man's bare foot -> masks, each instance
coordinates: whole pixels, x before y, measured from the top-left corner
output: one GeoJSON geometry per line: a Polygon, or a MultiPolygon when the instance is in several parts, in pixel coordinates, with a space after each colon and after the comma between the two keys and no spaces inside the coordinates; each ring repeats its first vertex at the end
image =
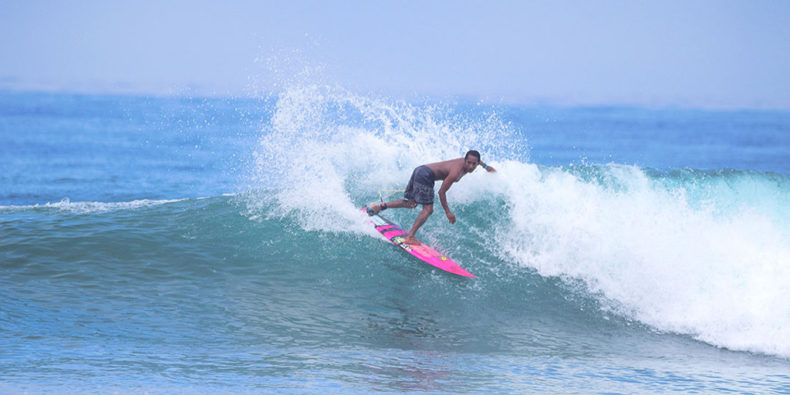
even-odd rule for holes
{"type": "Polygon", "coordinates": [[[381,209],[380,205],[374,204],[370,206],[369,211],[374,215],[378,214],[381,210],[381,209]]]}
{"type": "Polygon", "coordinates": [[[412,245],[418,245],[422,244],[420,240],[416,239],[417,238],[410,236],[408,236],[404,238],[404,242],[407,244],[412,245]]]}

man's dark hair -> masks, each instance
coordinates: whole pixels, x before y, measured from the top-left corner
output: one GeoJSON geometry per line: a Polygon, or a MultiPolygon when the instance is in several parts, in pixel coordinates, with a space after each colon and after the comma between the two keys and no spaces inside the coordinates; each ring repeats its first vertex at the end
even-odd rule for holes
{"type": "Polygon", "coordinates": [[[474,150],[469,150],[466,154],[464,158],[465,159],[467,159],[470,155],[473,156],[477,157],[478,161],[478,163],[481,159],[480,153],[478,151],[474,150]]]}

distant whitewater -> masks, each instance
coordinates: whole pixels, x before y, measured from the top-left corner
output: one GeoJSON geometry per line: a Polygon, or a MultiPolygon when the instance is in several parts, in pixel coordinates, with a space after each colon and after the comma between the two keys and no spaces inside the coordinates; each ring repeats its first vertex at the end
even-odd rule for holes
{"type": "MultiPolygon", "coordinates": [[[[260,100],[179,99],[25,93],[0,93],[0,266],[0,350],[0,390],[226,390],[230,387],[303,391],[553,391],[644,392],[662,390],[777,392],[789,391],[790,326],[790,192],[790,114],[783,112],[716,112],[614,108],[527,108],[373,98],[322,85],[300,84],[260,100]],[[379,199],[379,192],[402,188],[416,165],[461,156],[467,149],[476,149],[499,170],[495,175],[478,170],[452,187],[447,198],[459,221],[450,226],[439,209],[421,230],[421,236],[479,277],[467,280],[436,271],[382,241],[358,207],[379,199]]],[[[412,222],[416,211],[391,209],[387,215],[405,226],[412,222]]]]}

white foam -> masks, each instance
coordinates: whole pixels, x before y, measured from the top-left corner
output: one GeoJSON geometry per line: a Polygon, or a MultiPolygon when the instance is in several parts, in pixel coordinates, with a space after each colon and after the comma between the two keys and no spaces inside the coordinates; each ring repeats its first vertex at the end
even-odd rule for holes
{"type": "Polygon", "coordinates": [[[756,207],[723,213],[714,206],[691,204],[682,188],[669,188],[649,178],[639,169],[631,166],[610,165],[601,170],[608,179],[603,184],[587,182],[563,169],[539,169],[533,165],[512,162],[503,165],[500,171],[501,189],[510,206],[511,222],[501,225],[497,236],[505,258],[536,269],[543,275],[582,279],[594,293],[604,294],[612,308],[661,330],[687,334],[715,345],[737,350],[746,350],[790,357],[790,254],[788,232],[756,207]]]}
{"type": "Polygon", "coordinates": [[[50,202],[43,204],[26,205],[16,206],[0,206],[0,210],[17,211],[21,211],[33,209],[55,209],[61,211],[81,214],[106,212],[122,210],[129,210],[183,201],[188,199],[152,200],[144,199],[122,202],[98,202],[92,201],[72,202],[69,198],[65,198],[60,201],[54,203],[50,202]]]}

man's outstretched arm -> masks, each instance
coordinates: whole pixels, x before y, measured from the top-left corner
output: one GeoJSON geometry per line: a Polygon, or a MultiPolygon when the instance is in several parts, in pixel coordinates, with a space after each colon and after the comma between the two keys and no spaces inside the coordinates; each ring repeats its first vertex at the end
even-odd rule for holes
{"type": "Polygon", "coordinates": [[[482,167],[488,172],[495,172],[497,171],[493,168],[495,167],[490,166],[485,163],[481,161],[480,160],[479,165],[482,167]]]}

